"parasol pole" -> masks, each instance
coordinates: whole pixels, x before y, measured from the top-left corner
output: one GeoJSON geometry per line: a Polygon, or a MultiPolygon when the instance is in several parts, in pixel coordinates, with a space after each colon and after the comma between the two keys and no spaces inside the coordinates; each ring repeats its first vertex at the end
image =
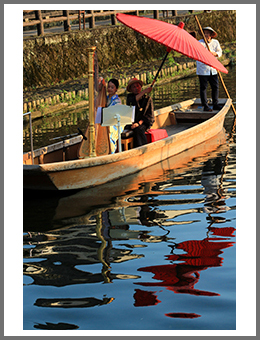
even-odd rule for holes
{"type": "Polygon", "coordinates": [[[95,118],[94,97],[94,56],[96,48],[97,47],[92,47],[88,48],[88,82],[89,102],[89,131],[90,151],[90,157],[96,157],[95,133],[95,118]]]}
{"type": "Polygon", "coordinates": [[[155,76],[151,85],[152,88],[154,84],[155,83],[158,76],[162,68],[163,64],[164,64],[166,59],[167,59],[168,54],[170,53],[171,49],[167,49],[167,51],[161,64],[155,76]]]}
{"type": "MultiPolygon", "coordinates": [[[[202,35],[206,45],[209,51],[210,51],[210,49],[206,39],[203,31],[199,21],[196,15],[195,14],[195,19],[198,25],[201,35],[202,35]]],[[[218,75],[220,79],[225,92],[228,98],[231,99],[228,91],[226,87],[223,79],[219,71],[217,70],[218,75]]],[[[236,111],[232,102],[231,101],[231,106],[235,115],[236,115],[236,111]]]]}

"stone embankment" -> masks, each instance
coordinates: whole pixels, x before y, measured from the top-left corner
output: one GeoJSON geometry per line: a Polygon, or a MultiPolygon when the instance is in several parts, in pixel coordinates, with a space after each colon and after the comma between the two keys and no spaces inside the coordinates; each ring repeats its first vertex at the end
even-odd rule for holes
{"type": "MultiPolygon", "coordinates": [[[[81,78],[74,81],[69,81],[63,85],[44,88],[29,95],[24,103],[23,112],[31,111],[33,119],[39,118],[63,111],[73,110],[77,108],[88,106],[88,95],[87,78],[81,78]]],[[[143,64],[133,70],[128,69],[112,74],[99,74],[107,80],[113,76],[119,80],[119,87],[118,94],[122,95],[126,94],[126,87],[128,82],[132,77],[136,77],[144,82],[144,88],[150,85],[157,71],[155,70],[149,70],[150,65],[145,65],[143,64]],[[120,77],[122,72],[127,75],[120,77]]],[[[194,75],[196,72],[196,62],[191,60],[189,61],[182,61],[180,60],[178,64],[172,65],[166,63],[166,66],[162,68],[157,81],[156,84],[160,84],[178,80],[184,78],[194,75]]],[[[220,60],[224,66],[226,66],[234,64],[236,60],[235,53],[235,45],[233,42],[232,46],[225,49],[229,52],[224,52],[222,57],[220,60]]]]}

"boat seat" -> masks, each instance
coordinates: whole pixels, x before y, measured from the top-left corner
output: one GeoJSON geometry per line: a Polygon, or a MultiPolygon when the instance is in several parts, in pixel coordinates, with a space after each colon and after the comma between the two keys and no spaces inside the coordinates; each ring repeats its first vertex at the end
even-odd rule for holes
{"type": "Polygon", "coordinates": [[[122,133],[121,134],[121,141],[122,151],[125,151],[133,148],[133,134],[134,136],[133,130],[124,129],[122,133]]]}
{"type": "Polygon", "coordinates": [[[125,151],[133,148],[134,144],[133,143],[133,137],[130,137],[126,139],[121,139],[122,151],[125,151]]]}
{"type": "Polygon", "coordinates": [[[133,137],[134,133],[133,134],[133,130],[124,129],[122,133],[121,134],[121,139],[129,139],[127,138],[133,137]]]}

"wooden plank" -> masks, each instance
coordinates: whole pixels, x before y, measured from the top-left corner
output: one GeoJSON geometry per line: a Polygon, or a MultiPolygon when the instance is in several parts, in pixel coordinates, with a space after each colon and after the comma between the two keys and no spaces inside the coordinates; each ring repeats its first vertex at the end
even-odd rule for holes
{"type": "Polygon", "coordinates": [[[23,22],[23,27],[32,26],[36,25],[40,23],[40,20],[34,20],[27,22],[23,22]]]}
{"type": "MultiPolygon", "coordinates": [[[[68,20],[68,16],[62,16],[58,17],[55,17],[47,19],[43,19],[43,23],[49,23],[53,22],[66,21],[68,20]]],[[[71,19],[71,16],[69,16],[69,19],[71,19]]]]}
{"type": "Polygon", "coordinates": [[[182,109],[184,110],[174,110],[174,113],[190,114],[207,114],[212,113],[216,114],[219,110],[214,110],[210,112],[208,111],[203,111],[203,109],[186,109],[188,110],[182,109]]]}
{"type": "Polygon", "coordinates": [[[195,119],[206,120],[214,116],[215,116],[216,112],[219,112],[217,111],[213,112],[208,112],[202,113],[204,112],[195,113],[191,113],[175,112],[175,116],[177,120],[180,119],[185,119],[190,120],[195,119]]]}

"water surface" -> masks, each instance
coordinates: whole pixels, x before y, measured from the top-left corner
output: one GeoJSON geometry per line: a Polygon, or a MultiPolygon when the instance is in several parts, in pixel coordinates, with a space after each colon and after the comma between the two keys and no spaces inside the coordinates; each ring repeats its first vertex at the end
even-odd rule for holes
{"type": "MultiPolygon", "coordinates": [[[[227,116],[223,133],[206,143],[187,152],[167,160],[139,173],[95,189],[82,190],[69,195],[45,197],[24,197],[24,312],[23,317],[25,330],[167,330],[236,330],[236,141],[234,116],[231,110],[227,116]]],[[[194,77],[157,88],[154,98],[156,108],[175,102],[198,96],[198,78],[194,77]]],[[[72,132],[78,123],[83,124],[79,113],[70,113],[70,116],[59,117],[60,125],[50,127],[51,117],[45,125],[34,126],[35,139],[39,146],[49,137],[61,132],[72,132]]],[[[233,87],[227,84],[235,101],[235,73],[231,69],[230,76],[233,80],[233,87]]]]}

